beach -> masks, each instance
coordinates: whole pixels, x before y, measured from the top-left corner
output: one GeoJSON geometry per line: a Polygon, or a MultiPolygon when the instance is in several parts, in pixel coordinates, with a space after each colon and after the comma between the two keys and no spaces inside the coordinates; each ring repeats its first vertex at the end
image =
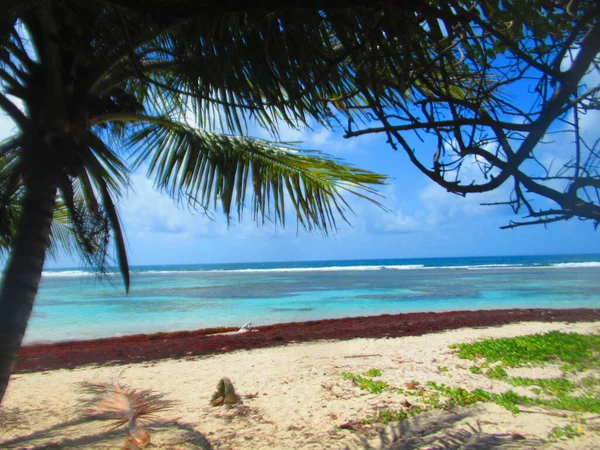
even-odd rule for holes
{"type": "MultiPolygon", "coordinates": [[[[510,337],[558,330],[588,334],[600,332],[600,309],[544,310],[531,309],[387,315],[267,326],[242,333],[229,329],[167,333],[24,347],[1,410],[0,448],[120,448],[126,432],[122,429],[108,431],[99,423],[80,420],[81,393],[77,388],[81,382],[116,382],[137,389],[150,389],[165,394],[165,398],[174,402],[174,407],[158,414],[158,420],[151,426],[153,448],[259,449],[264,448],[441,448],[468,444],[486,448],[496,445],[520,445],[524,448],[566,448],[564,441],[548,442],[549,432],[573,422],[570,414],[549,414],[544,408],[530,407],[516,415],[494,403],[478,403],[471,406],[427,411],[403,421],[386,424],[367,423],[378,409],[398,410],[415,401],[411,392],[386,389],[376,394],[363,391],[341,374],[361,374],[377,368],[380,379],[390,386],[407,389],[415,382],[424,387],[427,381],[473,390],[478,388],[500,393],[515,388],[469,371],[472,362],[460,358],[447,346],[487,338],[510,337]],[[241,398],[241,403],[216,407],[209,404],[220,378],[229,377],[241,398]]],[[[599,448],[600,436],[588,433],[577,438],[575,449],[599,448]]],[[[537,379],[557,375],[557,366],[532,368],[537,379]]]]}

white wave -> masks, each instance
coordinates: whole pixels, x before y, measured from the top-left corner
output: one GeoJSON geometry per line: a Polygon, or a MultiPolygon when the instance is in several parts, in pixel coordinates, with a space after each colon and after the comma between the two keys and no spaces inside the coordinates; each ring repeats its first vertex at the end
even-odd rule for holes
{"type": "Polygon", "coordinates": [[[572,262],[570,263],[557,263],[551,265],[553,266],[550,267],[557,268],[596,268],[600,267],[600,262],[572,262]]]}
{"type": "MultiPolygon", "coordinates": [[[[390,270],[412,270],[424,268],[424,265],[393,265],[363,266],[342,266],[320,267],[292,268],[253,269],[224,270],[228,272],[249,273],[272,272],[296,272],[319,271],[327,272],[344,271],[367,271],[390,270]]],[[[209,272],[219,272],[218,270],[209,272]]]]}
{"type": "Polygon", "coordinates": [[[43,277],[69,277],[86,276],[90,276],[95,274],[89,271],[77,270],[66,270],[64,271],[43,271],[42,274],[43,277]]]}
{"type": "Polygon", "coordinates": [[[344,271],[366,271],[389,270],[406,270],[423,269],[425,265],[388,265],[366,266],[342,266],[320,267],[290,268],[247,269],[221,269],[186,271],[151,270],[139,272],[141,274],[161,274],[184,273],[275,273],[298,272],[323,271],[323,272],[344,271]]]}
{"type": "Polygon", "coordinates": [[[422,264],[415,264],[413,265],[377,265],[369,266],[365,265],[359,266],[342,266],[320,267],[282,268],[274,268],[256,269],[252,268],[244,269],[208,269],[186,270],[150,270],[137,272],[140,274],[173,274],[216,273],[277,273],[300,272],[312,272],[316,271],[325,272],[350,271],[368,271],[391,270],[420,270],[424,269],[428,270],[441,269],[467,269],[488,268],[511,267],[511,265],[492,265],[470,266],[426,266],[422,264]]]}
{"type": "MultiPolygon", "coordinates": [[[[134,271],[134,274],[145,275],[189,274],[210,273],[287,273],[320,272],[363,271],[402,270],[505,270],[540,269],[565,268],[596,268],[600,267],[600,262],[574,262],[572,263],[556,263],[551,265],[531,264],[494,264],[443,266],[426,266],[422,264],[390,265],[368,265],[346,266],[316,267],[282,268],[271,268],[257,269],[253,268],[243,269],[207,269],[185,270],[156,270],[134,271]]],[[[64,271],[43,271],[43,277],[66,277],[91,276],[95,274],[91,271],[77,270],[68,270],[64,271]]]]}
{"type": "Polygon", "coordinates": [[[134,273],[139,274],[188,274],[204,272],[211,272],[206,270],[199,269],[197,270],[155,270],[137,271],[134,273]]]}
{"type": "Polygon", "coordinates": [[[455,269],[478,270],[503,269],[516,269],[529,268],[534,266],[527,266],[523,264],[484,264],[480,265],[474,265],[452,266],[444,266],[430,267],[437,269],[455,269]]]}

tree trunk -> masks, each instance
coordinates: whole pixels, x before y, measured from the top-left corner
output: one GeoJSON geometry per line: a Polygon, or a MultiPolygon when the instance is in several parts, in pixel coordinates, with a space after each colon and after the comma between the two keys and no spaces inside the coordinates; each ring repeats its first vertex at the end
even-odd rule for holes
{"type": "Polygon", "coordinates": [[[0,288],[0,404],[6,390],[26,329],[31,313],[41,277],[46,251],[49,245],[52,220],[56,201],[57,182],[48,169],[40,168],[27,182],[21,217],[0,288]]]}

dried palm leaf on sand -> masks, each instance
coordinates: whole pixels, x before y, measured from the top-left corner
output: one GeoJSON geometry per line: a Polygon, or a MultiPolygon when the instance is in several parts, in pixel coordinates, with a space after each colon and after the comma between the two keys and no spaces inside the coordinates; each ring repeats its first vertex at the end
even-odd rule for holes
{"type": "Polygon", "coordinates": [[[164,395],[150,390],[138,390],[116,383],[107,383],[85,382],[80,384],[80,390],[91,397],[83,401],[85,405],[82,411],[85,417],[91,420],[106,420],[108,429],[116,429],[126,425],[129,435],[129,441],[133,444],[133,448],[142,448],[148,445],[150,441],[150,434],[148,429],[139,425],[156,420],[156,414],[172,407],[174,402],[163,399],[164,395]]]}

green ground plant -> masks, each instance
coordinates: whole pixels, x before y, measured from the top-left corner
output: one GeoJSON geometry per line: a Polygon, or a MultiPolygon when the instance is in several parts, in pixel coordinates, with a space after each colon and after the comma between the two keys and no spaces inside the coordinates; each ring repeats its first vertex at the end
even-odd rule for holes
{"type": "MultiPolygon", "coordinates": [[[[405,409],[380,409],[373,416],[360,420],[363,425],[378,423],[383,424],[404,420],[432,409],[450,409],[456,407],[465,407],[481,402],[493,402],[517,415],[523,406],[548,407],[580,415],[586,413],[600,414],[600,379],[594,374],[581,379],[569,379],[569,375],[587,369],[595,370],[600,367],[600,335],[584,335],[573,333],[551,332],[551,333],[513,338],[492,339],[472,344],[459,344],[450,347],[458,349],[458,357],[478,361],[478,365],[468,368],[471,373],[484,375],[495,380],[502,381],[516,387],[531,387],[531,395],[526,395],[510,390],[499,394],[482,389],[468,390],[461,387],[453,387],[431,381],[421,382],[414,380],[407,382],[403,388],[390,387],[387,383],[370,378],[382,376],[379,369],[369,369],[362,376],[348,372],[342,374],[343,378],[352,381],[363,390],[378,394],[385,391],[410,397],[410,402],[404,400],[405,409]],[[562,377],[552,378],[531,378],[510,376],[506,368],[521,367],[531,364],[552,363],[561,363],[562,377]]],[[[562,428],[555,428],[549,436],[550,440],[572,438],[583,435],[583,427],[570,425],[562,428]]],[[[437,372],[442,373],[448,371],[447,367],[438,365],[437,372]]]]}
{"type": "Polygon", "coordinates": [[[575,389],[576,385],[571,381],[565,378],[553,378],[535,379],[519,377],[510,377],[507,381],[514,386],[535,386],[539,388],[532,392],[540,394],[541,393],[556,396],[567,394],[575,389]]]}
{"type": "Polygon", "coordinates": [[[377,369],[370,369],[363,374],[363,376],[368,377],[377,377],[381,376],[382,373],[381,370],[377,369]]]}
{"type": "Polygon", "coordinates": [[[548,436],[548,440],[555,441],[563,439],[571,439],[580,436],[584,434],[584,430],[580,427],[575,427],[571,425],[568,425],[564,427],[558,427],[554,428],[548,436]]]}
{"type": "Polygon", "coordinates": [[[376,369],[371,369],[363,374],[363,376],[359,375],[349,372],[342,372],[342,378],[351,381],[361,389],[373,394],[380,394],[389,387],[388,383],[371,379],[373,377],[380,376],[382,372],[376,369]]]}
{"type": "Polygon", "coordinates": [[[496,365],[486,371],[486,375],[491,378],[501,380],[505,379],[509,376],[508,375],[506,371],[502,365],[496,365]]]}
{"type": "Polygon", "coordinates": [[[553,331],[548,333],[511,338],[489,339],[473,344],[457,344],[449,347],[458,350],[458,356],[465,359],[476,360],[484,358],[490,363],[498,362],[507,367],[519,367],[529,364],[542,363],[554,361],[578,365],[582,368],[591,366],[600,367],[600,335],[586,335],[575,333],[566,333],[558,331],[553,331]]]}
{"type": "Polygon", "coordinates": [[[426,410],[420,406],[415,406],[411,408],[395,410],[389,409],[381,409],[376,412],[375,415],[360,421],[362,425],[368,425],[376,423],[385,424],[402,421],[410,417],[416,416],[424,412],[426,410]]]}

